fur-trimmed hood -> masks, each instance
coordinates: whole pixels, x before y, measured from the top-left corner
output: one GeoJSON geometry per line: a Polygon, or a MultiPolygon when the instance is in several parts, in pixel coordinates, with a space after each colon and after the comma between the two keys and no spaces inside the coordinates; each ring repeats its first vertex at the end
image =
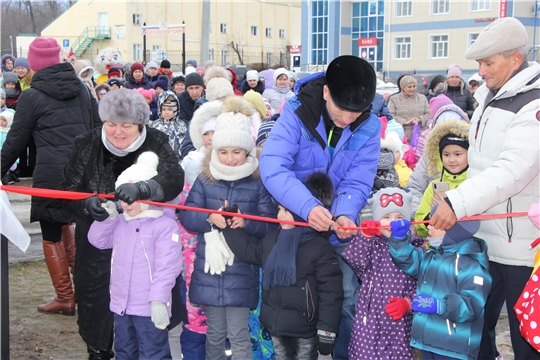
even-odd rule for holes
{"type": "Polygon", "coordinates": [[[202,105],[194,112],[193,117],[190,123],[189,132],[192,142],[195,148],[199,149],[203,146],[203,142],[201,132],[202,127],[209,119],[213,118],[217,118],[221,113],[223,105],[223,101],[216,100],[215,101],[207,102],[202,105]]]}
{"type": "Polygon", "coordinates": [[[77,60],[74,65],[74,68],[77,76],[80,80],[85,81],[91,80],[93,76],[95,72],[95,71],[94,67],[88,61],[83,59],[84,60],[77,60]],[[85,70],[89,70],[88,74],[84,78],[80,76],[85,70]]]}
{"type": "MultiPolygon", "coordinates": [[[[205,152],[205,156],[202,162],[201,167],[201,176],[205,179],[209,180],[210,182],[215,183],[219,181],[211,174],[210,168],[211,154],[213,149],[210,145],[205,152]]],[[[261,180],[260,167],[259,167],[250,175],[256,180],[261,180]]],[[[260,164],[260,160],[262,148],[257,148],[257,158],[260,164]]]]}
{"type": "Polygon", "coordinates": [[[426,162],[429,175],[436,177],[440,175],[442,168],[442,163],[440,158],[439,147],[440,140],[447,134],[453,134],[468,139],[470,124],[459,120],[449,120],[436,124],[430,132],[427,138],[424,150],[424,155],[426,159],[426,162]]]}

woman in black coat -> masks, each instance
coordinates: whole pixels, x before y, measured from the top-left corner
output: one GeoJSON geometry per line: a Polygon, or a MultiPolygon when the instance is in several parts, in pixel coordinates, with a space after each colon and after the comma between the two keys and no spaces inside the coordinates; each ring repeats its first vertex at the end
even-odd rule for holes
{"type": "MultiPolygon", "coordinates": [[[[115,193],[115,199],[124,201],[130,204],[135,201],[148,199],[161,202],[173,200],[181,192],[184,181],[184,174],[173,151],[168,142],[168,136],[158,130],[145,127],[149,117],[149,108],[141,94],[132,90],[120,89],[107,93],[100,102],[99,113],[104,122],[103,130],[97,129],[75,139],[75,144],[65,171],[64,189],[78,192],[115,193]],[[140,154],[146,151],[152,151],[159,156],[158,174],[149,180],[120,185],[115,192],[115,182],[119,174],[134,163],[140,154]]],[[[78,316],[79,332],[87,345],[90,359],[110,359],[115,355],[112,351],[113,335],[113,316],[109,309],[109,290],[111,250],[99,250],[90,244],[87,237],[88,231],[94,220],[101,221],[109,217],[96,195],[81,201],[66,201],[65,205],[76,218],[76,230],[77,248],[75,280],[78,302],[78,316]]]]}
{"type": "Polygon", "coordinates": [[[451,64],[448,69],[447,78],[442,88],[437,93],[437,95],[441,93],[444,94],[451,99],[454,104],[458,106],[467,113],[470,119],[474,111],[474,100],[472,94],[465,83],[461,78],[461,67],[455,64],[451,64]]]}
{"type": "MultiPolygon", "coordinates": [[[[37,159],[33,174],[33,188],[59,189],[63,178],[63,173],[73,146],[73,139],[78,136],[101,126],[95,99],[77,76],[72,65],[68,63],[60,63],[60,47],[54,39],[37,38],[29,45],[28,62],[33,74],[32,87],[21,93],[13,124],[1,151],[1,172],[2,178],[23,150],[32,136],[37,147],[37,159]]],[[[75,244],[72,229],[67,224],[74,221],[73,214],[62,207],[62,200],[38,197],[32,197],[31,210],[31,222],[39,221],[43,239],[43,250],[45,259],[57,297],[48,303],[38,306],[38,311],[68,315],[75,315],[75,299],[70,276],[69,267],[73,270],[75,253],[75,244]]]]}

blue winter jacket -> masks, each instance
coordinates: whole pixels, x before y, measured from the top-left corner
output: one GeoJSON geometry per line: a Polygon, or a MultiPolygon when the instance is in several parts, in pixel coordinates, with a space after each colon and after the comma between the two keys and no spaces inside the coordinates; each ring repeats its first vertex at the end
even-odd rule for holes
{"type": "Polygon", "coordinates": [[[417,279],[417,293],[431,296],[442,301],[447,307],[441,314],[414,313],[413,320],[410,345],[417,348],[450,357],[469,360],[477,359],[481,340],[484,321],[484,307],[491,288],[492,279],[488,269],[489,263],[487,252],[487,245],[484,240],[473,238],[452,245],[442,246],[423,252],[422,248],[414,248],[409,241],[401,241],[390,238],[389,242],[390,252],[396,265],[409,275],[417,279]]]}
{"type": "MultiPolygon", "coordinates": [[[[213,275],[204,272],[206,244],[203,233],[211,231],[211,227],[207,220],[209,213],[189,211],[180,211],[179,218],[183,226],[189,231],[198,232],[198,241],[196,249],[196,257],[189,295],[192,303],[213,306],[227,306],[256,308],[258,301],[258,293],[259,267],[242,262],[235,257],[233,266],[227,266],[226,270],[220,275],[213,275]]],[[[186,201],[185,206],[209,209],[218,209],[223,206],[223,202],[227,199],[229,205],[237,204],[241,213],[273,218],[277,217],[277,209],[261,181],[253,175],[236,181],[218,181],[209,177],[208,171],[198,177],[193,186],[186,201]]],[[[261,239],[270,231],[276,228],[274,224],[260,221],[246,220],[246,225],[244,229],[249,235],[261,239]]]]}
{"type": "MultiPolygon", "coordinates": [[[[281,115],[273,128],[263,149],[260,166],[262,181],[272,196],[286,208],[307,220],[310,211],[316,206],[321,204],[302,183],[312,172],[324,172],[331,178],[335,191],[333,203],[330,212],[337,217],[344,215],[356,222],[359,212],[365,205],[372,188],[376,172],[380,150],[380,137],[381,125],[379,119],[369,112],[362,114],[355,122],[344,129],[332,155],[327,143],[331,125],[326,122],[322,114],[325,106],[323,98],[323,87],[326,82],[325,73],[321,72],[302,78],[295,86],[296,95],[286,101],[281,115]]],[[[333,233],[329,240],[335,245],[341,243],[333,233]]]]}
{"type": "Polygon", "coordinates": [[[372,103],[372,111],[376,116],[380,117],[385,116],[388,122],[389,121],[393,119],[388,109],[387,103],[382,94],[376,93],[374,99],[372,103]]]}

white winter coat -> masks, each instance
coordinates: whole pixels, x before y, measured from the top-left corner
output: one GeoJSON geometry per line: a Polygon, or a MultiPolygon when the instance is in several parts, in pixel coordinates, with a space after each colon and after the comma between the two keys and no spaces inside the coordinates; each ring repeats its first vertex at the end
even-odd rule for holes
{"type": "MultiPolygon", "coordinates": [[[[488,104],[484,104],[489,91],[485,84],[480,87],[475,94],[478,106],[473,115],[469,136],[470,147],[468,153],[469,167],[467,179],[457,189],[447,192],[448,197],[458,218],[480,214],[503,214],[509,212],[527,212],[531,203],[539,201],[539,165],[540,147],[539,143],[540,125],[540,64],[532,63],[507,81],[488,104]]],[[[476,236],[485,240],[488,244],[488,254],[491,261],[508,265],[533,267],[533,261],[536,251],[528,250],[529,244],[540,235],[539,231],[526,216],[482,221],[480,229],[476,236]]]]}

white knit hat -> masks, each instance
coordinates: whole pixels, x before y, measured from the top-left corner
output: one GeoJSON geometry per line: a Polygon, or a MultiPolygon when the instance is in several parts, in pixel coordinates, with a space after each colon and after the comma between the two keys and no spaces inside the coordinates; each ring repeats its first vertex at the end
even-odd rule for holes
{"type": "Polygon", "coordinates": [[[214,134],[212,138],[212,147],[217,150],[226,147],[232,147],[246,149],[249,153],[255,146],[255,142],[251,132],[251,127],[249,118],[242,113],[226,112],[218,116],[216,123],[214,134]]]}
{"type": "Polygon", "coordinates": [[[6,110],[0,113],[0,117],[2,117],[6,119],[7,123],[7,128],[10,128],[13,122],[14,114],[11,110],[6,110]]]}
{"type": "Polygon", "coordinates": [[[251,70],[246,73],[246,80],[259,80],[259,76],[257,71],[255,70],[251,70]]]}
{"type": "Polygon", "coordinates": [[[123,184],[136,182],[150,179],[157,175],[157,168],[159,161],[158,155],[151,151],[147,151],[138,156],[137,162],[129,167],[125,170],[119,175],[115,184],[116,189],[123,184]]]}
{"type": "Polygon", "coordinates": [[[290,76],[289,72],[287,69],[283,68],[279,68],[277,69],[276,69],[273,75],[274,84],[278,83],[277,82],[278,77],[282,75],[286,75],[288,79],[290,76]]]}
{"type": "Polygon", "coordinates": [[[206,98],[208,101],[212,101],[220,99],[226,97],[234,95],[234,91],[231,84],[226,78],[213,78],[208,81],[206,88],[206,98]]]}

